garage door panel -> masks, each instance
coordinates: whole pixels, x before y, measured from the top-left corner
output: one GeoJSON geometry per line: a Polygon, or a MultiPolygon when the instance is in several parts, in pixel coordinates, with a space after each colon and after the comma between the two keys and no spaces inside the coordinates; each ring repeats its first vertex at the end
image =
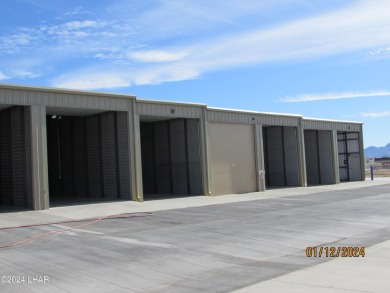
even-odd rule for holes
{"type": "Polygon", "coordinates": [[[187,132],[188,154],[189,168],[190,190],[190,194],[202,194],[202,174],[200,158],[200,150],[199,127],[199,121],[196,119],[187,119],[186,123],[187,125],[187,132]]]}
{"type": "Polygon", "coordinates": [[[309,185],[315,185],[320,183],[319,180],[319,168],[318,159],[317,138],[316,131],[314,130],[307,130],[304,132],[305,146],[306,169],[307,171],[307,180],[309,185]]]}
{"type": "Polygon", "coordinates": [[[285,184],[283,156],[284,156],[283,151],[283,144],[282,127],[268,127],[266,131],[267,135],[268,162],[268,172],[269,182],[271,186],[284,186],[285,184]]]}
{"type": "Polygon", "coordinates": [[[254,148],[253,125],[226,124],[220,123],[209,123],[210,139],[210,151],[212,183],[212,194],[224,194],[252,192],[256,190],[255,157],[254,148]]]}
{"type": "Polygon", "coordinates": [[[334,183],[333,174],[333,159],[332,152],[333,154],[332,145],[332,137],[330,131],[318,131],[318,146],[320,166],[321,170],[320,169],[321,179],[321,184],[330,184],[334,183]]]}
{"type": "Polygon", "coordinates": [[[292,127],[283,127],[284,143],[284,153],[286,173],[286,186],[298,186],[299,182],[298,167],[298,158],[297,141],[296,128],[292,127]]]}

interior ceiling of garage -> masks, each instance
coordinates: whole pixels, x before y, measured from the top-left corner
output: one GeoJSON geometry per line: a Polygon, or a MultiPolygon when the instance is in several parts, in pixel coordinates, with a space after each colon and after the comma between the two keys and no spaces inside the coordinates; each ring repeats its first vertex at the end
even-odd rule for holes
{"type": "Polygon", "coordinates": [[[0,110],[6,109],[7,108],[11,106],[9,105],[1,105],[0,103],[0,110]]]}
{"type": "Polygon", "coordinates": [[[140,116],[140,122],[153,122],[164,121],[179,118],[177,117],[170,118],[168,117],[152,116],[140,116]]]}
{"type": "Polygon", "coordinates": [[[82,116],[80,117],[92,115],[100,113],[107,112],[103,110],[87,109],[81,109],[63,108],[47,107],[47,115],[51,115],[70,116],[82,116]]]}

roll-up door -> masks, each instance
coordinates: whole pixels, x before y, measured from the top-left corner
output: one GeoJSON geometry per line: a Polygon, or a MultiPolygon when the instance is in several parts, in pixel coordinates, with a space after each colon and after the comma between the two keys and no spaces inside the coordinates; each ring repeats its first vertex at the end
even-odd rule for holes
{"type": "Polygon", "coordinates": [[[168,129],[169,125],[168,121],[156,122],[154,126],[155,137],[156,173],[157,189],[157,193],[164,194],[171,194],[171,179],[170,152],[169,131],[168,129]]]}
{"type": "Polygon", "coordinates": [[[320,172],[318,156],[318,151],[317,132],[314,130],[305,130],[304,133],[305,149],[306,167],[307,175],[307,179],[308,185],[315,185],[320,184],[320,172]]]}
{"type": "Polygon", "coordinates": [[[101,142],[103,170],[104,190],[104,198],[117,198],[117,176],[116,153],[115,138],[114,123],[114,114],[115,113],[111,112],[101,114],[101,142]]]}
{"type": "Polygon", "coordinates": [[[190,194],[202,194],[202,174],[200,158],[200,151],[199,128],[199,121],[195,119],[186,119],[187,129],[187,136],[188,158],[188,163],[190,187],[190,194]]]}
{"type": "Polygon", "coordinates": [[[252,125],[213,123],[209,123],[210,156],[211,164],[211,177],[212,186],[211,191],[213,195],[254,192],[256,189],[255,156],[254,147],[254,133],[252,125]]]}
{"type": "Polygon", "coordinates": [[[14,106],[0,111],[0,205],[23,207],[32,207],[32,180],[31,157],[30,151],[31,147],[30,122],[30,113],[28,107],[18,106],[14,106]]]}
{"type": "Polygon", "coordinates": [[[299,186],[298,161],[297,141],[296,128],[292,127],[283,127],[282,130],[283,130],[284,152],[285,166],[286,186],[299,186]]]}
{"type": "Polygon", "coordinates": [[[101,184],[101,169],[100,150],[100,146],[99,123],[99,116],[95,115],[87,118],[87,139],[88,167],[88,171],[89,179],[88,177],[89,189],[89,196],[92,198],[97,198],[103,196],[101,184]]]}
{"type": "Polygon", "coordinates": [[[171,148],[172,170],[172,184],[173,182],[172,191],[175,194],[185,194],[189,193],[189,183],[187,180],[187,161],[186,136],[185,138],[186,131],[185,126],[184,119],[176,119],[170,121],[170,140],[171,148]]]}
{"type": "Polygon", "coordinates": [[[87,193],[86,182],[87,182],[86,175],[86,151],[84,133],[84,119],[81,117],[72,117],[73,149],[72,160],[73,158],[73,167],[74,189],[74,196],[81,197],[86,197],[87,193]]]}
{"type": "Polygon", "coordinates": [[[143,188],[144,194],[151,194],[156,193],[155,174],[155,165],[154,140],[153,123],[141,123],[140,127],[141,139],[142,168],[143,188]]]}
{"type": "Polygon", "coordinates": [[[333,169],[332,142],[332,137],[330,131],[318,131],[318,145],[320,172],[320,180],[321,178],[320,184],[330,184],[334,183],[333,169]]]}
{"type": "Polygon", "coordinates": [[[119,174],[120,185],[119,183],[120,189],[120,194],[121,198],[126,199],[130,199],[130,182],[129,159],[129,150],[128,133],[127,116],[125,112],[117,112],[117,130],[118,150],[119,168],[120,176],[119,174]]]}
{"type": "Polygon", "coordinates": [[[267,151],[268,155],[267,161],[268,165],[267,175],[270,186],[285,186],[285,177],[284,170],[285,172],[284,163],[284,157],[283,142],[282,127],[267,127],[265,132],[266,134],[267,151]]]}

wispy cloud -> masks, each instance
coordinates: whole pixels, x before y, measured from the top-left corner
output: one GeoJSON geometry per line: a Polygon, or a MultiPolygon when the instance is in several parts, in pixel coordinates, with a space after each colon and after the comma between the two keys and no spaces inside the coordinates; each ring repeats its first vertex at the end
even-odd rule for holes
{"type": "Polygon", "coordinates": [[[314,101],[327,100],[346,99],[366,97],[375,97],[390,96],[390,91],[371,91],[367,92],[348,92],[336,93],[314,94],[305,94],[292,97],[286,97],[281,99],[282,102],[288,102],[286,103],[297,102],[303,102],[314,101]]]}
{"type": "Polygon", "coordinates": [[[127,56],[132,60],[142,62],[168,62],[181,60],[189,54],[185,52],[172,52],[157,50],[148,50],[146,51],[132,51],[128,52],[127,56]]]}
{"type": "MultiPolygon", "coordinates": [[[[111,15],[99,14],[80,14],[81,8],[68,15],[67,22],[52,24],[41,24],[34,27],[20,28],[6,35],[0,36],[0,55],[8,57],[23,53],[37,56],[44,49],[42,60],[48,60],[47,65],[53,68],[57,64],[66,64],[68,60],[83,60],[79,64],[52,78],[52,85],[88,89],[107,87],[129,86],[134,84],[157,83],[196,78],[206,72],[227,68],[280,61],[316,58],[350,52],[374,51],[380,48],[387,48],[390,42],[390,23],[388,19],[390,8],[386,0],[354,1],[349,4],[309,16],[296,16],[282,22],[260,23],[261,15],[287,7],[294,9],[308,5],[306,0],[222,1],[163,1],[150,5],[121,2],[104,12],[110,11],[111,15]],[[98,72],[105,72],[110,75],[106,82],[102,83],[98,72]],[[218,11],[218,17],[209,11],[218,11]],[[80,83],[82,78],[89,82],[80,83]],[[79,19],[68,19],[73,16],[79,19]]],[[[348,97],[329,94],[326,98],[317,95],[317,99],[355,98],[357,93],[347,93],[348,97]]],[[[26,71],[34,71],[34,68],[25,68],[26,71]]],[[[296,99],[305,97],[293,97],[285,99],[296,99]]]]}
{"type": "Polygon", "coordinates": [[[378,112],[366,113],[362,113],[363,118],[364,117],[373,118],[378,118],[389,117],[390,115],[390,111],[385,111],[387,112],[378,112]]]}
{"type": "Polygon", "coordinates": [[[9,79],[9,78],[6,74],[1,71],[0,72],[0,80],[2,80],[9,79]]]}

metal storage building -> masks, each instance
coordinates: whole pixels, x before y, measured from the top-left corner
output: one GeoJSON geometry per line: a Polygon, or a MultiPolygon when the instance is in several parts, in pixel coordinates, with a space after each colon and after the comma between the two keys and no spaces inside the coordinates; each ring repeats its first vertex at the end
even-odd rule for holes
{"type": "Polygon", "coordinates": [[[35,210],[48,209],[50,205],[63,201],[76,203],[88,200],[129,200],[140,201],[157,198],[197,195],[216,195],[262,191],[270,187],[301,186],[321,184],[335,184],[344,181],[364,180],[364,165],[362,131],[362,123],[352,122],[311,119],[296,115],[276,114],[207,107],[203,104],[198,104],[145,100],[129,95],[0,84],[0,205],[30,208],[35,210]]]}

